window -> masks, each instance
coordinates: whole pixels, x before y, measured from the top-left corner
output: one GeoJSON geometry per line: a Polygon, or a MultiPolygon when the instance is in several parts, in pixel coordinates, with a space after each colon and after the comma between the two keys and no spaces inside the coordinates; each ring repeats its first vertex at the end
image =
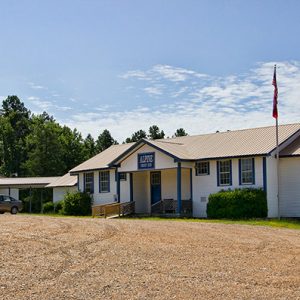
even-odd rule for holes
{"type": "Polygon", "coordinates": [[[209,175],[209,163],[208,161],[205,161],[201,162],[196,162],[195,166],[196,176],[205,175],[209,175]]]}
{"type": "Polygon", "coordinates": [[[99,174],[99,192],[101,193],[110,192],[110,172],[108,171],[100,171],[99,174]]]}
{"type": "Polygon", "coordinates": [[[225,160],[223,161],[218,161],[217,164],[217,176],[218,185],[220,186],[227,185],[231,185],[232,183],[231,164],[231,160],[225,160]]]}
{"type": "Polygon", "coordinates": [[[239,173],[240,185],[254,184],[255,182],[254,177],[254,158],[246,158],[244,159],[240,159],[239,162],[239,173]]]}
{"type": "Polygon", "coordinates": [[[121,172],[120,174],[119,172],[119,177],[120,181],[126,181],[127,179],[127,174],[125,172],[121,172]]]}
{"type": "Polygon", "coordinates": [[[94,192],[94,173],[85,173],[84,176],[84,190],[85,192],[93,194],[94,192]]]}

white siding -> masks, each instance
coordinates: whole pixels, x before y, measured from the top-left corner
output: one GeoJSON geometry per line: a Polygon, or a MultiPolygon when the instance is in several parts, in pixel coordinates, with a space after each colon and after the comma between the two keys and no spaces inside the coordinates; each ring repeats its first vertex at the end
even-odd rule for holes
{"type": "Polygon", "coordinates": [[[151,210],[150,191],[150,173],[146,171],[142,172],[137,172],[133,173],[133,199],[135,202],[135,207],[136,213],[144,213],[149,214],[151,210]]]}
{"type": "Polygon", "coordinates": [[[138,163],[138,154],[141,153],[151,152],[155,152],[155,169],[165,169],[177,167],[177,163],[175,163],[173,158],[159,151],[148,145],[147,145],[142,146],[142,147],[127,158],[121,163],[121,167],[119,168],[119,172],[128,172],[137,171],[138,163]]]}
{"type": "Polygon", "coordinates": [[[128,172],[126,175],[126,181],[120,181],[120,202],[129,202],[130,200],[130,175],[128,172]]]}
{"type": "Polygon", "coordinates": [[[84,173],[79,173],[78,177],[78,181],[77,186],[78,184],[78,190],[83,191],[84,191],[84,173]]]}
{"type": "Polygon", "coordinates": [[[279,166],[279,186],[280,208],[280,213],[282,217],[300,217],[300,157],[292,157],[290,158],[281,158],[279,166]]]}
{"type": "Polygon", "coordinates": [[[53,202],[57,202],[63,200],[66,193],[68,192],[72,193],[77,191],[77,186],[72,186],[74,187],[54,187],[53,190],[53,202]]]}
{"type": "Polygon", "coordinates": [[[116,183],[115,178],[115,170],[111,170],[113,169],[109,170],[110,174],[110,192],[107,192],[99,193],[99,171],[95,171],[94,174],[94,186],[93,203],[96,204],[101,204],[110,203],[114,202],[115,198],[115,196],[117,193],[116,183]]]}
{"type": "Polygon", "coordinates": [[[195,174],[194,163],[193,166],[193,213],[194,217],[207,217],[206,213],[206,209],[209,195],[217,192],[223,189],[229,189],[250,187],[263,188],[263,161],[261,157],[255,157],[255,185],[239,185],[239,178],[238,159],[232,159],[232,186],[217,186],[217,165],[216,160],[210,161],[210,175],[196,176],[195,174]]]}
{"type": "Polygon", "coordinates": [[[270,218],[278,217],[278,200],[277,196],[278,190],[277,167],[277,165],[276,158],[272,157],[274,156],[270,156],[266,158],[266,164],[267,190],[268,215],[269,219],[270,218]]]}
{"type": "MultiPolygon", "coordinates": [[[[163,170],[161,173],[161,183],[162,195],[162,199],[172,199],[177,200],[177,169],[169,169],[167,170],[163,170]]],[[[191,198],[190,191],[190,170],[188,169],[182,169],[181,172],[181,182],[182,200],[188,200],[191,198]]]]}
{"type": "MultiPolygon", "coordinates": [[[[117,183],[115,179],[115,169],[111,169],[107,171],[111,172],[110,173],[110,192],[106,192],[100,193],[99,190],[99,171],[94,171],[94,193],[92,197],[93,197],[93,204],[102,204],[111,203],[115,202],[115,198],[117,194],[117,183]]],[[[130,201],[130,176],[131,175],[127,174],[127,180],[125,181],[120,181],[120,196],[121,202],[126,202],[130,201]]],[[[79,189],[84,192],[84,173],[80,173],[79,176],[79,189]]]]}
{"type": "Polygon", "coordinates": [[[11,196],[17,200],[19,200],[19,189],[14,188],[16,189],[11,189],[10,192],[10,196],[11,196]]]}
{"type": "Polygon", "coordinates": [[[3,188],[1,189],[0,190],[0,194],[9,195],[17,200],[19,200],[19,189],[15,188],[11,188],[9,191],[9,188],[3,188]]]}

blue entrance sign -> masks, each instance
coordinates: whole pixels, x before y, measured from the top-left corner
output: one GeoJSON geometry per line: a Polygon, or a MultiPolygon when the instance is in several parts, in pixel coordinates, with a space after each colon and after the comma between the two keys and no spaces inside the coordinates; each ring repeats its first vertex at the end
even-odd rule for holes
{"type": "Polygon", "coordinates": [[[138,169],[154,169],[155,167],[155,153],[153,152],[150,152],[146,153],[139,153],[138,156],[138,169]]]}

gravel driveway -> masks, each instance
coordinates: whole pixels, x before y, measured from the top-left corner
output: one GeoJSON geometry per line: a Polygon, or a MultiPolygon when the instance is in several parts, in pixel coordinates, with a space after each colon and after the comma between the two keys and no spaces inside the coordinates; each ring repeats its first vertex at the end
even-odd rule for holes
{"type": "Polygon", "coordinates": [[[124,220],[111,220],[80,218],[59,218],[0,214],[0,299],[36,299],[40,300],[67,299],[300,299],[300,231],[242,225],[229,225],[202,223],[166,221],[124,220]]]}

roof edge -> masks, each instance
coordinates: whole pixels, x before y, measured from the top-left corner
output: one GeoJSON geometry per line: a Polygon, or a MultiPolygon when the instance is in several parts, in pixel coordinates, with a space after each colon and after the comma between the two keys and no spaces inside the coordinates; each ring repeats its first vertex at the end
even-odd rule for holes
{"type": "MultiPolygon", "coordinates": [[[[291,139],[293,140],[291,140],[289,144],[283,147],[283,149],[278,150],[281,151],[286,147],[288,146],[298,137],[300,137],[296,135],[299,134],[300,134],[300,129],[299,129],[291,135],[278,145],[278,148],[282,146],[283,146],[283,144],[287,142],[290,138],[291,139]],[[292,138],[295,138],[293,139],[292,138]]],[[[277,149],[277,146],[273,148],[268,154],[268,155],[272,155],[270,154],[277,149]]]]}
{"type": "Polygon", "coordinates": [[[144,138],[134,144],[120,155],[116,158],[110,163],[107,165],[111,167],[114,166],[115,166],[116,163],[123,158],[132,151],[133,151],[132,155],[137,150],[136,148],[142,144],[144,144],[154,148],[155,149],[173,158],[173,159],[180,160],[180,158],[165,150],[156,145],[151,143],[152,142],[144,138]]]}

